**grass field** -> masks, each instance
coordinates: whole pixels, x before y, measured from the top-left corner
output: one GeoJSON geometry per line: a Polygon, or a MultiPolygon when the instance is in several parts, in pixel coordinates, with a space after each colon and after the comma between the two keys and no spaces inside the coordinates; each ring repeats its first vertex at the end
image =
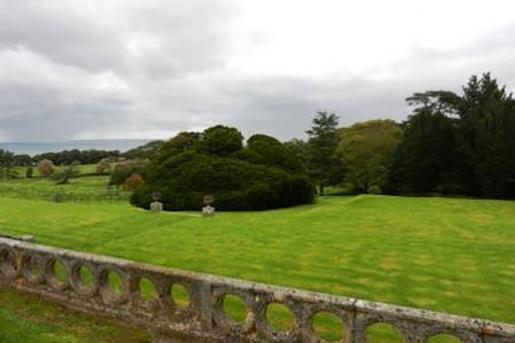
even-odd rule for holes
{"type": "Polygon", "coordinates": [[[43,302],[35,297],[18,294],[11,290],[0,290],[0,342],[5,343],[75,343],[79,342],[136,343],[150,342],[152,338],[147,332],[137,329],[119,326],[110,320],[68,311],[58,306],[43,302]]]}
{"type": "MultiPolygon", "coordinates": [[[[0,197],[0,231],[12,234],[34,234],[40,243],[78,250],[110,255],[185,269],[384,302],[514,323],[515,317],[515,202],[501,201],[434,198],[411,198],[378,196],[340,197],[323,197],[317,204],[282,210],[248,213],[219,213],[215,218],[204,219],[197,213],[150,213],[131,207],[124,202],[53,203],[41,200],[23,199],[11,194],[12,198],[0,197]]],[[[95,182],[88,178],[73,179],[70,188],[79,188],[80,182],[95,182]]]]}

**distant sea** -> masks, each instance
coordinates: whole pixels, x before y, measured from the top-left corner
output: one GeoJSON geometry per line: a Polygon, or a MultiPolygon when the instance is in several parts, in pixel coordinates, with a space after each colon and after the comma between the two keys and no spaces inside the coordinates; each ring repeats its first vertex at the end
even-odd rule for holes
{"type": "Polygon", "coordinates": [[[59,151],[76,149],[81,150],[88,150],[92,149],[99,150],[118,150],[123,152],[144,144],[151,140],[135,139],[108,139],[106,140],[78,140],[58,142],[0,142],[0,149],[7,150],[19,154],[35,155],[48,152],[59,152],[59,151]]]}

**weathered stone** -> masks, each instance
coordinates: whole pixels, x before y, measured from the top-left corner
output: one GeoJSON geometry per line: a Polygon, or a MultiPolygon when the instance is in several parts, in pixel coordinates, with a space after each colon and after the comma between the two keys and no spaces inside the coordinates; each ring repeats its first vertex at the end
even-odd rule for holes
{"type": "Polygon", "coordinates": [[[203,217],[213,217],[215,214],[215,208],[209,205],[202,207],[202,213],[203,217]]]}
{"type": "Polygon", "coordinates": [[[506,324],[360,300],[261,284],[160,267],[119,259],[58,249],[8,238],[0,238],[0,285],[39,295],[79,311],[112,316],[126,322],[147,328],[159,333],[159,342],[203,342],[207,343],[274,342],[294,343],[299,342],[323,342],[314,334],[311,319],[317,312],[330,312],[339,317],[348,330],[345,342],[359,343],[366,342],[365,332],[370,325],[382,322],[391,324],[402,333],[407,343],[425,343],[431,336],[443,333],[455,335],[464,342],[499,343],[515,343],[515,325],[506,324]],[[291,332],[279,333],[272,330],[266,319],[266,309],[270,303],[281,303],[291,310],[295,323],[291,332]],[[241,326],[227,318],[223,310],[223,298],[227,295],[239,296],[245,302],[249,311],[245,321],[241,326]],[[188,290],[190,300],[189,305],[184,308],[177,306],[171,297],[171,288],[178,283],[188,290]],[[142,278],[150,280],[154,285],[158,295],[155,299],[146,299],[140,294],[139,283],[142,278]],[[108,287],[107,278],[110,272],[117,272],[122,279],[123,291],[117,295],[108,287]],[[53,275],[53,263],[61,262],[68,272],[63,282],[53,275]],[[87,287],[80,278],[80,268],[89,268],[96,281],[87,287]]]}
{"type": "Polygon", "coordinates": [[[150,210],[154,212],[159,212],[163,211],[163,203],[162,203],[158,201],[153,201],[150,206],[150,210]]]}

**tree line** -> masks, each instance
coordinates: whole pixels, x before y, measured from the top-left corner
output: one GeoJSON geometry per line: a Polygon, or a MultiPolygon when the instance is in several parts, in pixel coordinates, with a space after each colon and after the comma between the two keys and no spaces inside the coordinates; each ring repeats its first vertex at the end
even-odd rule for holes
{"type": "Polygon", "coordinates": [[[349,193],[422,194],[431,193],[498,198],[515,198],[515,102],[510,94],[488,72],[480,77],[472,76],[459,94],[444,90],[415,93],[406,100],[413,109],[407,120],[399,124],[389,120],[373,120],[338,129],[336,115],[320,112],[313,122],[315,128],[323,128],[322,121],[327,127],[320,132],[312,129],[307,132],[310,137],[304,149],[313,175],[318,181],[321,194],[325,185],[340,185],[349,193]]]}
{"type": "MultiPolygon", "coordinates": [[[[357,123],[347,127],[339,127],[339,118],[336,114],[322,111],[317,113],[307,131],[308,140],[295,139],[282,143],[269,136],[257,135],[247,141],[247,148],[242,144],[243,140],[239,139],[238,147],[233,152],[244,162],[250,155],[253,164],[269,164],[292,171],[291,160],[295,159],[296,171],[306,175],[317,185],[318,193],[323,195],[327,186],[337,186],[343,193],[402,194],[428,194],[432,193],[501,198],[515,198],[515,102],[510,94],[488,73],[478,77],[473,75],[459,93],[441,90],[415,93],[406,99],[413,111],[403,123],[397,123],[392,120],[373,120],[357,123]],[[259,154],[253,151],[259,147],[259,154]]],[[[182,133],[168,141],[156,140],[127,152],[90,150],[86,151],[74,150],[43,154],[35,156],[17,155],[0,150],[0,166],[5,176],[13,172],[13,167],[19,165],[32,165],[48,159],[56,165],[88,164],[99,163],[101,174],[108,161],[115,165],[112,169],[111,184],[121,184],[134,173],[145,174],[148,165],[156,167],[155,161],[167,151],[173,156],[187,151],[209,155],[213,153],[195,148],[209,136],[214,147],[230,143],[234,128],[219,129],[212,132],[207,130],[203,133],[182,133]],[[118,163],[121,158],[130,161],[122,164],[118,163]],[[176,151],[178,145],[182,150],[176,151]]],[[[225,153],[218,154],[226,159],[225,153]]]]}

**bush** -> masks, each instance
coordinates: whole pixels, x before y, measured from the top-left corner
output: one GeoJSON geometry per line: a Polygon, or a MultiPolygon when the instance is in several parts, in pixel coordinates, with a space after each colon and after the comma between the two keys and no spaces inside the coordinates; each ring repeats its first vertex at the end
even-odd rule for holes
{"type": "Polygon", "coordinates": [[[33,178],[33,169],[31,166],[27,168],[25,174],[26,178],[30,179],[33,178]]]}
{"type": "Polygon", "coordinates": [[[115,185],[119,186],[124,184],[129,177],[134,174],[144,175],[145,167],[147,162],[140,160],[130,160],[121,162],[115,164],[110,178],[109,185],[115,185]]]}
{"type": "Polygon", "coordinates": [[[165,210],[200,210],[203,205],[202,197],[209,193],[215,196],[213,206],[220,210],[262,210],[310,203],[314,202],[314,186],[294,157],[287,166],[272,158],[270,151],[281,151],[282,143],[266,136],[257,136],[252,140],[253,152],[241,146],[241,135],[236,129],[217,126],[201,133],[181,133],[164,144],[159,155],[152,160],[146,170],[145,183],[132,194],[131,203],[143,208],[148,208],[151,201],[150,193],[160,191],[165,210]]]}
{"type": "Polygon", "coordinates": [[[41,176],[47,178],[51,176],[55,171],[55,167],[52,161],[48,160],[49,159],[44,159],[38,163],[38,170],[41,176]]]}
{"type": "Polygon", "coordinates": [[[277,194],[271,189],[269,185],[262,182],[255,182],[245,193],[245,199],[249,206],[251,208],[255,210],[262,210],[273,207],[276,202],[277,204],[277,194]]]}
{"type": "Polygon", "coordinates": [[[99,174],[104,174],[108,173],[111,169],[112,160],[109,158],[104,158],[97,164],[96,169],[96,173],[99,174]]]}
{"type": "Polygon", "coordinates": [[[132,174],[131,176],[126,179],[124,184],[123,189],[127,191],[134,191],[143,185],[144,182],[142,177],[138,174],[132,174]]]}
{"type": "Polygon", "coordinates": [[[367,193],[370,194],[377,195],[382,194],[382,191],[380,187],[376,185],[369,185],[367,189],[367,193]]]}

